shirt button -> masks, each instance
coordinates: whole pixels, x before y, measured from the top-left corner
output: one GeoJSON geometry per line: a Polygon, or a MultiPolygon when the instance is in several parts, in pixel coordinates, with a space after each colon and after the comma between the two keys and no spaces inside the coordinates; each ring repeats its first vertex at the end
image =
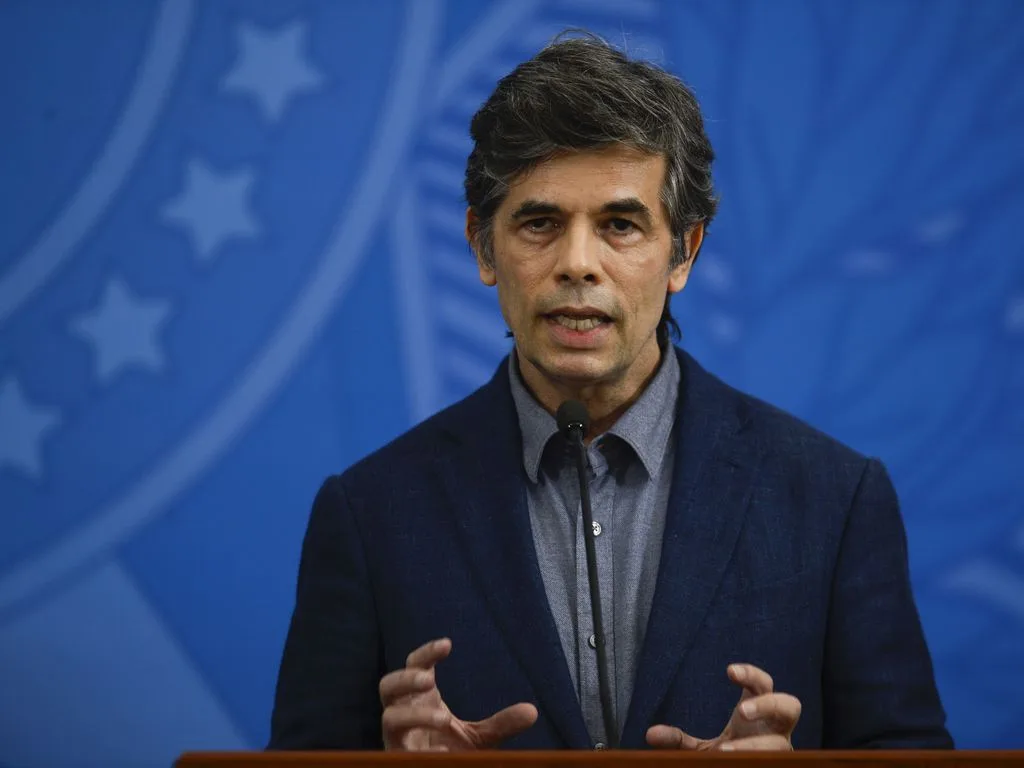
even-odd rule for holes
{"type": "Polygon", "coordinates": [[[595,751],[596,750],[602,750],[606,749],[606,747],[605,743],[601,742],[597,742],[594,746],[595,751]]]}
{"type": "Polygon", "coordinates": [[[591,634],[588,639],[588,645],[593,649],[597,648],[596,634],[591,634]]]}
{"type": "Polygon", "coordinates": [[[603,529],[600,523],[594,520],[593,525],[593,534],[595,537],[601,535],[603,529]]]}

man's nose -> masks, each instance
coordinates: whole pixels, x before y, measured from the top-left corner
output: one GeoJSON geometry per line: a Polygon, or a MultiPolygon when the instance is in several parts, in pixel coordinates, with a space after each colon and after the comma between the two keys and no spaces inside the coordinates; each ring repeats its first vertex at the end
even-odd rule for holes
{"type": "Polygon", "coordinates": [[[600,241],[588,223],[579,222],[568,227],[559,248],[559,260],[557,266],[557,276],[560,281],[573,282],[598,282],[600,241]]]}

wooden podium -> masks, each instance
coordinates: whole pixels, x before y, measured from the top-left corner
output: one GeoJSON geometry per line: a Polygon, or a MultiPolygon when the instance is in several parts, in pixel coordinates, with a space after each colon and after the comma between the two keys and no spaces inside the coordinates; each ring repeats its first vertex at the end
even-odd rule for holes
{"type": "Polygon", "coordinates": [[[623,768],[683,765],[693,768],[739,768],[743,766],[766,768],[770,766],[808,768],[812,765],[833,768],[868,768],[924,766],[939,768],[957,768],[1009,766],[1024,768],[1024,751],[805,751],[785,753],[752,752],[740,753],[711,753],[636,751],[517,751],[496,751],[449,753],[318,752],[195,752],[183,754],[175,764],[176,768],[240,768],[245,765],[266,768],[411,768],[415,766],[457,766],[461,768],[551,768],[597,766],[623,768]]]}

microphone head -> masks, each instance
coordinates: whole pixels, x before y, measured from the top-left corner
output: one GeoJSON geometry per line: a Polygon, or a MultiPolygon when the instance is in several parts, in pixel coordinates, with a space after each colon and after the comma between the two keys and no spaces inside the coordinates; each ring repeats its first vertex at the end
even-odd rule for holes
{"type": "Polygon", "coordinates": [[[577,400],[566,400],[559,407],[556,413],[556,419],[559,430],[570,441],[577,438],[582,439],[586,432],[589,425],[589,415],[585,405],[577,400]]]}

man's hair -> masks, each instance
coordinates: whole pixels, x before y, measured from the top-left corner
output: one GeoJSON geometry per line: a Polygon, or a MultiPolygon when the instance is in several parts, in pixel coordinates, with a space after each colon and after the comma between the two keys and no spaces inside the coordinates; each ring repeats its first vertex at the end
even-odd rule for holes
{"type": "MultiPolygon", "coordinates": [[[[699,105],[692,91],[676,77],[651,63],[631,59],[593,34],[565,38],[565,33],[499,81],[494,91],[472,119],[470,133],[475,145],[468,158],[464,183],[466,202],[476,217],[471,236],[483,262],[493,266],[493,217],[515,179],[544,161],[566,153],[622,145],[667,159],[661,198],[667,210],[672,237],[671,267],[678,266],[688,258],[683,234],[696,223],[710,224],[717,206],[710,172],[714,154],[705,132],[699,105]]],[[[678,326],[671,316],[668,295],[657,331],[659,343],[666,344],[670,335],[678,337],[678,326]]]]}

